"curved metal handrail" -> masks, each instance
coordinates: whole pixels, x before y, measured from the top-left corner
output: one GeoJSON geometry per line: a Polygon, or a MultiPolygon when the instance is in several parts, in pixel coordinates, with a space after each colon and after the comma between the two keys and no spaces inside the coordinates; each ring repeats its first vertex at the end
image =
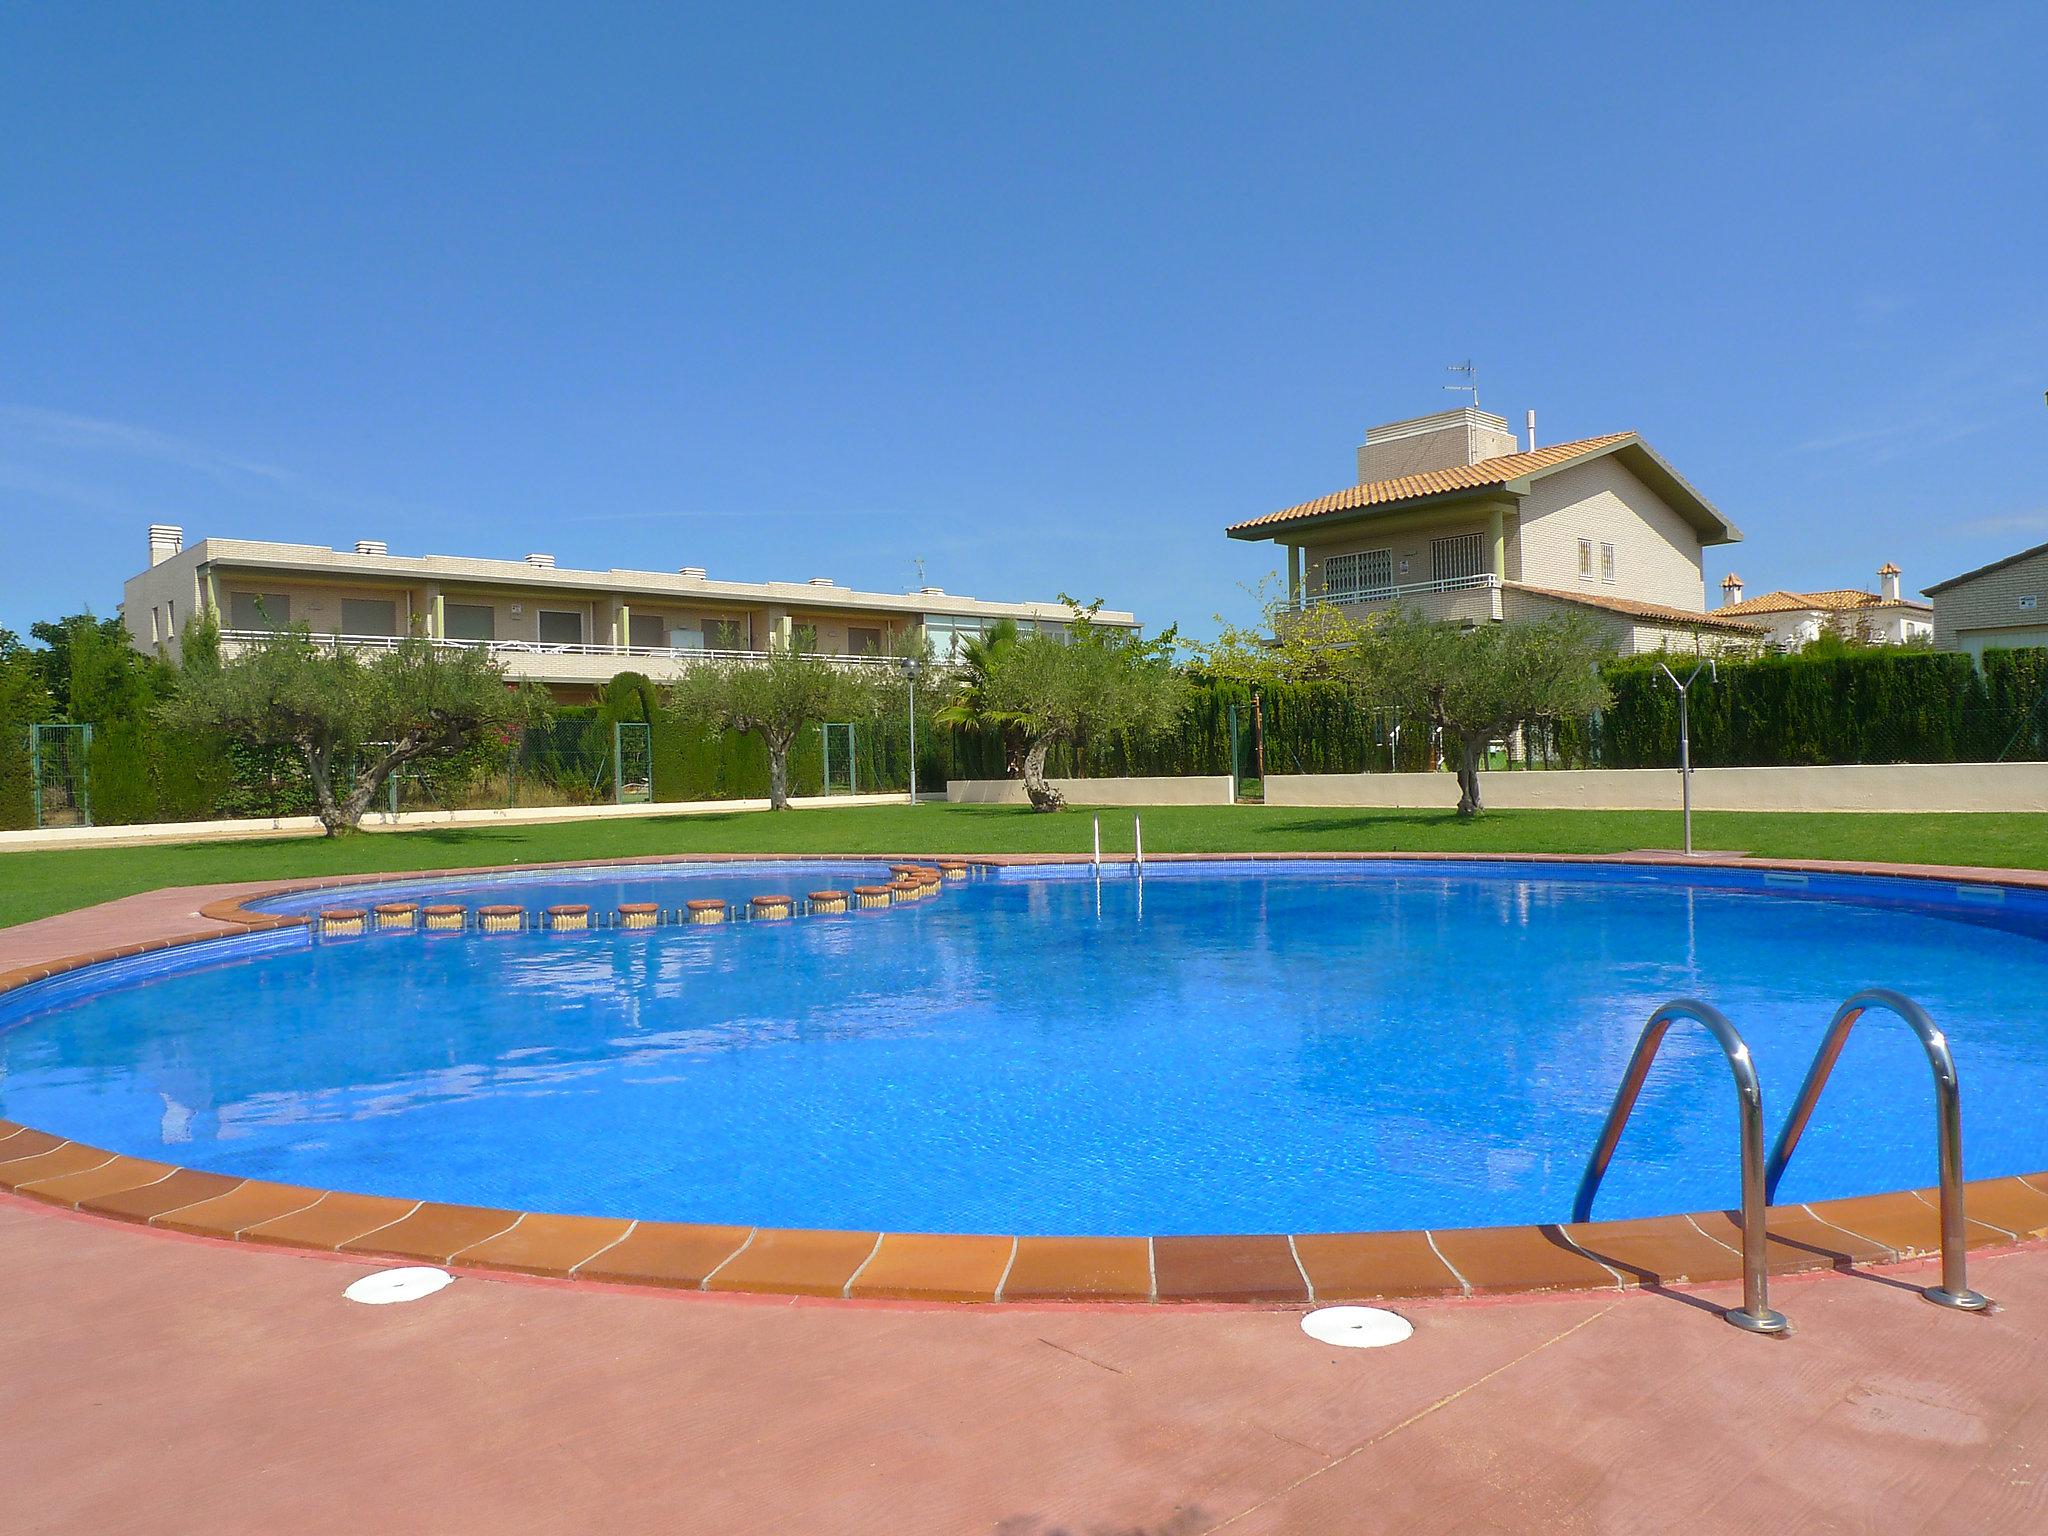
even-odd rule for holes
{"type": "Polygon", "coordinates": [[[1645,1025],[1579,1187],[1573,1209],[1573,1222],[1588,1221],[1596,1194],[1669,1025],[1681,1019],[1699,1023],[1711,1033],[1727,1057],[1738,1094],[1741,1150],[1741,1209],[1743,1276],[1743,1305],[1724,1314],[1730,1322],[1751,1332],[1780,1333],[1788,1326],[1784,1315],[1769,1308],[1761,1088],[1747,1044],[1731,1023],[1715,1007],[1695,999],[1676,999],[1656,1009],[1645,1025]]]}
{"type": "Polygon", "coordinates": [[[1836,1012],[1767,1161],[1764,1198],[1771,1201],[1851,1031],[1864,1012],[1877,1007],[1898,1016],[1919,1038],[1932,1070],[1936,1096],[1942,1274],[1941,1285],[1924,1288],[1923,1294],[1936,1303],[1964,1310],[1983,1310],[1989,1302],[1968,1287],[1958,1073],[1945,1035],[1922,1007],[1895,990],[1867,987],[1845,1000],[1836,1012]]]}

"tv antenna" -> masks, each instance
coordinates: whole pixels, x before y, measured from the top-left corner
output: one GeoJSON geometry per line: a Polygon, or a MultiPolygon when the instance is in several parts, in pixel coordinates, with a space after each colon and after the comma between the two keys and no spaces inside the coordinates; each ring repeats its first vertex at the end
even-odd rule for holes
{"type": "Polygon", "coordinates": [[[1460,392],[1470,393],[1472,408],[1477,409],[1479,405],[1479,395],[1476,366],[1470,358],[1448,366],[1447,371],[1463,376],[1465,383],[1444,386],[1445,391],[1460,392]]]}
{"type": "Polygon", "coordinates": [[[918,588],[922,590],[926,583],[925,578],[925,569],[926,563],[923,557],[912,557],[911,562],[915,570],[918,588]]]}

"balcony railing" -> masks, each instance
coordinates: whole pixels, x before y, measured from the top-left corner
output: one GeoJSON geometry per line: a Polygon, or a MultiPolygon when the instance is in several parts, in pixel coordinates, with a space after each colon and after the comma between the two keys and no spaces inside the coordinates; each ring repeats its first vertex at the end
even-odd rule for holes
{"type": "Polygon", "coordinates": [[[1412,596],[1430,595],[1461,591],[1498,589],[1503,585],[1502,578],[1490,572],[1467,576],[1443,578],[1430,581],[1387,586],[1352,588],[1328,588],[1300,594],[1290,599],[1289,606],[1297,612],[1319,603],[1355,603],[1392,601],[1412,596]]]}
{"type": "MultiPolygon", "coordinates": [[[[494,657],[606,657],[685,661],[758,661],[770,654],[764,650],[685,647],[651,647],[514,640],[481,640],[441,637],[432,642],[439,648],[484,650],[494,657]]],[[[403,636],[318,635],[316,641],[357,650],[395,650],[403,636]]],[[[820,655],[822,659],[836,663],[893,666],[896,658],[885,653],[820,655]]],[[[220,640],[227,645],[260,643],[271,635],[268,630],[221,630],[220,640]]]]}

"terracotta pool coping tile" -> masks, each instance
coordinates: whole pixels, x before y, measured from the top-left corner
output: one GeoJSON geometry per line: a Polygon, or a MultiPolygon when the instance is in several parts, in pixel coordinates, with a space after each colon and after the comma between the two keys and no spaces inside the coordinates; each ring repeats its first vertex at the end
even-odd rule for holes
{"type": "Polygon", "coordinates": [[[1156,1300],[1185,1300],[1301,1302],[1308,1299],[1307,1284],[1286,1235],[1158,1236],[1152,1240],[1156,1300]]]}
{"type": "MultiPolygon", "coordinates": [[[[2017,1178],[2006,1178],[1967,1183],[1964,1187],[1964,1206],[1967,1217],[2013,1234],[2016,1239],[2029,1240],[2048,1233],[2048,1195],[2017,1178]]],[[[1938,1191],[1926,1191],[1923,1197],[1938,1202],[1938,1191]]]]}
{"type": "Polygon", "coordinates": [[[1636,1282],[1627,1270],[1612,1270],[1574,1248],[1568,1236],[1556,1224],[1537,1227],[1431,1229],[1430,1236],[1445,1260],[1475,1295],[1574,1289],[1611,1289],[1636,1282]]]}
{"type": "Polygon", "coordinates": [[[434,1203],[420,1204],[396,1221],[336,1246],[339,1252],[404,1258],[439,1264],[447,1262],[454,1254],[507,1231],[519,1221],[522,1213],[516,1211],[434,1203]]]}
{"type": "Polygon", "coordinates": [[[324,1190],[247,1179],[218,1194],[168,1210],[153,1219],[153,1226],[192,1234],[237,1239],[246,1229],[308,1207],[325,1196],[324,1190]]]}
{"type": "Polygon", "coordinates": [[[1739,1278],[1743,1269],[1739,1249],[1717,1240],[1714,1234],[1683,1217],[1648,1218],[1564,1225],[1563,1233],[1581,1249],[1640,1285],[1665,1285],[1695,1281],[1707,1282],[1739,1278]]]}
{"type": "Polygon", "coordinates": [[[830,1230],[759,1228],[752,1241],[706,1278],[703,1290],[764,1292],[772,1294],[839,1296],[878,1248],[880,1233],[830,1230]]]}
{"type": "Polygon", "coordinates": [[[111,1161],[97,1168],[16,1185],[16,1193],[75,1209],[81,1201],[93,1197],[120,1193],[162,1181],[178,1171],[174,1165],[116,1155],[111,1161]]]}
{"type": "Polygon", "coordinates": [[[1905,1191],[1808,1203],[1808,1209],[1822,1221],[1889,1248],[1899,1259],[1912,1258],[1939,1250],[1939,1222],[1937,1212],[1905,1191]]]}
{"type": "Polygon", "coordinates": [[[0,1183],[19,1192],[26,1185],[95,1169],[112,1161],[116,1155],[102,1149],[74,1142],[63,1142],[49,1150],[0,1165],[0,1183]]]}
{"type": "Polygon", "coordinates": [[[754,1230],[747,1227],[645,1221],[634,1224],[616,1244],[579,1263],[573,1271],[575,1277],[601,1281],[636,1283],[694,1289],[745,1246],[754,1230]]]}
{"type": "Polygon", "coordinates": [[[846,1289],[848,1296],[980,1302],[993,1301],[1018,1245],[1011,1237],[975,1235],[887,1234],[871,1259],[846,1289]]]}
{"type": "MultiPolygon", "coordinates": [[[[1898,1255],[1889,1247],[1868,1236],[1836,1228],[1801,1204],[1769,1207],[1766,1214],[1768,1268],[1773,1275],[1892,1262],[1898,1255]]],[[[1742,1240],[1739,1214],[1733,1211],[1695,1213],[1692,1219],[1711,1236],[1739,1250],[1742,1240]]]]}
{"type": "Polygon", "coordinates": [[[1295,1234],[1294,1247],[1317,1301],[1377,1298],[1399,1298],[1462,1295],[1465,1289],[1431,1244],[1428,1233],[1421,1231],[1391,1231],[1370,1233],[1295,1234]]]}
{"type": "Polygon", "coordinates": [[[243,1241],[333,1250],[395,1223],[417,1208],[422,1202],[333,1191],[302,1210],[250,1226],[241,1233],[243,1241]]]}
{"type": "Polygon", "coordinates": [[[1140,1237],[1022,1237],[1000,1296],[1004,1300],[1092,1299],[1149,1301],[1153,1296],[1151,1240],[1140,1237]]]}
{"type": "Polygon", "coordinates": [[[65,1139],[33,1128],[23,1128],[0,1143],[0,1187],[12,1187],[15,1179],[8,1165],[45,1154],[65,1144],[65,1139]]]}
{"type": "Polygon", "coordinates": [[[510,1229],[487,1237],[452,1255],[451,1263],[526,1274],[561,1277],[569,1275],[580,1264],[595,1257],[618,1242],[633,1228],[633,1222],[624,1218],[602,1218],[531,1213],[522,1216],[510,1229]]]}
{"type": "Polygon", "coordinates": [[[181,1168],[168,1178],[121,1191],[79,1199],[77,1208],[94,1214],[128,1221],[149,1222],[159,1215],[221,1194],[242,1182],[234,1177],[181,1168]]]}

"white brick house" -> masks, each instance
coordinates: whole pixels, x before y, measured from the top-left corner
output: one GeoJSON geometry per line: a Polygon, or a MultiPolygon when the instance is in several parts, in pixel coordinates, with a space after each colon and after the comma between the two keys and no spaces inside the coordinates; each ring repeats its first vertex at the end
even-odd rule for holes
{"type": "Polygon", "coordinates": [[[1742,535],[1635,433],[1619,433],[1539,449],[1518,446],[1504,419],[1467,408],[1373,428],[1358,453],[1359,484],[1231,526],[1229,537],[1274,542],[1285,550],[1290,605],[1331,602],[1368,611],[1406,603],[1435,617],[1474,623],[1571,610],[1595,614],[1608,625],[1622,653],[1758,644],[1768,633],[1757,621],[1705,610],[1703,547],[1738,541],[1742,535]]]}

